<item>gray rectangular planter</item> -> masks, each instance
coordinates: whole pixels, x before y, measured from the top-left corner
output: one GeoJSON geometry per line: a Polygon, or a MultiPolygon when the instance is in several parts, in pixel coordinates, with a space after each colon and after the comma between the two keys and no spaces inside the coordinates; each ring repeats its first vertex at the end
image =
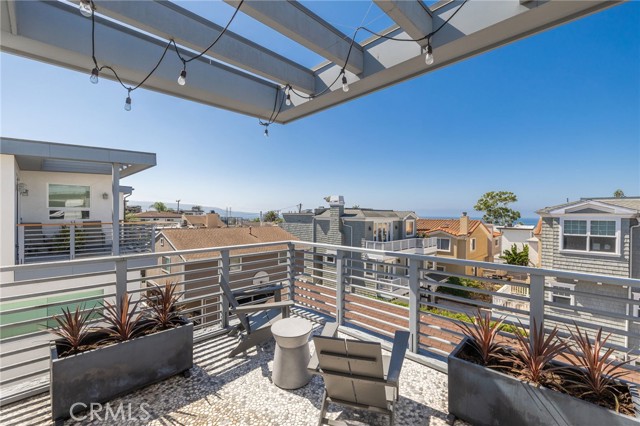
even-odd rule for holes
{"type": "MultiPolygon", "coordinates": [[[[52,417],[54,421],[70,417],[70,410],[74,403],[83,403],[85,408],[91,403],[104,403],[114,398],[179,373],[186,373],[193,365],[193,324],[185,321],[183,325],[126,341],[58,359],[58,350],[55,342],[51,343],[50,374],[50,391],[52,411],[52,417]]],[[[84,408],[79,404],[75,408],[84,408]]]]}
{"type": "MultiPolygon", "coordinates": [[[[625,425],[636,426],[640,424],[640,419],[618,413],[554,390],[542,387],[537,387],[506,374],[461,359],[457,357],[467,343],[466,337],[448,357],[448,404],[450,414],[475,426],[496,425],[516,425],[520,426],[533,425],[577,425],[586,426],[593,425],[620,426],[625,425]]],[[[630,386],[632,395],[636,395],[635,388],[630,386]]]]}

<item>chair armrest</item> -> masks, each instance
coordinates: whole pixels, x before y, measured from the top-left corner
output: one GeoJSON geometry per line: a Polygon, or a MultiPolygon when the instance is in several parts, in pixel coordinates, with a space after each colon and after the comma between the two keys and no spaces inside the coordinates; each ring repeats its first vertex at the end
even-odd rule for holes
{"type": "Polygon", "coordinates": [[[285,287],[281,285],[275,285],[273,286],[264,287],[245,289],[247,290],[236,290],[232,292],[234,296],[238,296],[240,297],[247,296],[256,295],[274,292],[280,290],[285,287]]]}
{"type": "Polygon", "coordinates": [[[272,309],[285,309],[290,307],[294,305],[294,301],[290,300],[285,301],[269,303],[265,303],[254,305],[249,305],[241,306],[233,308],[234,313],[244,313],[244,314],[261,311],[272,309]]]}
{"type": "MultiPolygon", "coordinates": [[[[337,322],[324,323],[325,325],[321,333],[321,337],[335,337],[337,334],[338,326],[337,322]]],[[[313,355],[312,355],[308,365],[307,369],[310,374],[319,374],[319,361],[317,351],[314,351],[313,355]]]]}
{"type": "Polygon", "coordinates": [[[399,381],[400,372],[403,364],[404,358],[408,344],[410,333],[406,331],[396,331],[395,333],[391,357],[389,364],[389,369],[387,373],[387,380],[390,384],[397,385],[399,381]]]}

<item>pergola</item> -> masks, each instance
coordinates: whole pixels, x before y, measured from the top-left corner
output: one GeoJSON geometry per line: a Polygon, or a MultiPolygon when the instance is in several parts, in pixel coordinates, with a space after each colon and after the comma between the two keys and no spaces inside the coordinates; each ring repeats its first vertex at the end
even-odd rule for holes
{"type": "MultiPolygon", "coordinates": [[[[184,65],[176,54],[168,54],[144,85],[147,89],[260,118],[266,122],[287,123],[386,87],[426,73],[621,3],[609,0],[504,0],[494,1],[472,0],[446,0],[427,6],[420,0],[373,0],[396,24],[360,43],[322,19],[298,1],[223,0],[249,16],[323,57],[326,61],[311,69],[230,31],[226,31],[216,44],[202,56],[188,64],[188,84],[178,85],[175,78],[184,65]],[[425,64],[425,52],[431,48],[435,59],[432,65],[425,64]],[[342,91],[341,80],[344,75],[349,84],[349,92],[342,91]],[[399,42],[394,39],[415,39],[411,42],[399,42]],[[284,102],[288,93],[291,101],[284,102]]],[[[224,28],[169,1],[159,0],[125,1],[95,0],[95,35],[100,47],[100,63],[113,67],[125,83],[134,85],[142,81],[164,51],[168,41],[173,40],[177,51],[188,57],[203,52],[224,28]]],[[[1,0],[1,50],[89,74],[93,66],[91,42],[91,18],[83,17],[78,10],[79,1],[1,0]]],[[[114,78],[105,71],[99,77],[114,78]]]]}

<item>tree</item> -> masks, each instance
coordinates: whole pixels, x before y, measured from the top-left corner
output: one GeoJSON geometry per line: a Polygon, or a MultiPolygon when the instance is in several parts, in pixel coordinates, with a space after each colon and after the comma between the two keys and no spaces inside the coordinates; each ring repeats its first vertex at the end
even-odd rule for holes
{"type": "Polygon", "coordinates": [[[279,218],[279,214],[275,211],[269,211],[264,214],[263,218],[265,222],[276,222],[279,218]]]}
{"type": "Polygon", "coordinates": [[[500,256],[501,259],[505,260],[507,264],[514,265],[524,266],[528,266],[529,262],[529,245],[524,245],[522,250],[519,252],[517,245],[513,243],[511,250],[507,249],[505,250],[503,255],[500,256]]]}
{"type": "Polygon", "coordinates": [[[168,211],[168,209],[166,205],[162,202],[158,202],[160,201],[153,203],[152,208],[156,210],[158,212],[164,212],[168,211]]]}
{"type": "Polygon", "coordinates": [[[616,198],[624,198],[626,196],[622,189],[618,189],[614,192],[613,196],[616,198]]]}
{"type": "Polygon", "coordinates": [[[478,201],[474,207],[476,211],[484,212],[483,221],[493,224],[502,226],[512,224],[521,217],[520,212],[509,208],[508,205],[517,201],[517,197],[514,193],[506,191],[500,191],[496,192],[492,191],[484,194],[478,201]]]}

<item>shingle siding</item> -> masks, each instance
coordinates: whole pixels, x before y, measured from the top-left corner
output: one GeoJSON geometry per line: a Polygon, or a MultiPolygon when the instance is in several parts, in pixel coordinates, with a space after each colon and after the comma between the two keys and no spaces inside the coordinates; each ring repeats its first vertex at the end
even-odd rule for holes
{"type": "Polygon", "coordinates": [[[313,217],[310,215],[287,214],[283,216],[284,222],[280,224],[281,228],[292,234],[303,241],[312,241],[312,225],[313,217]]]}

